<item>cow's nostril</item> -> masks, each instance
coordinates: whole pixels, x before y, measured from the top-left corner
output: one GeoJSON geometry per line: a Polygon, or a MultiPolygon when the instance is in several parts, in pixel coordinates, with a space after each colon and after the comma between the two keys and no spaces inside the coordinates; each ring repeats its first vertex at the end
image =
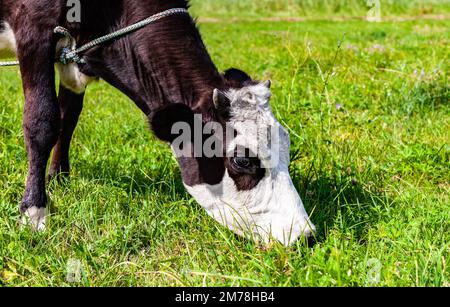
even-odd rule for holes
{"type": "Polygon", "coordinates": [[[315,228],[312,228],[312,227],[308,225],[308,227],[307,225],[303,232],[306,239],[307,238],[314,236],[315,232],[315,228]]]}
{"type": "Polygon", "coordinates": [[[310,227],[307,227],[303,232],[305,241],[307,242],[308,246],[313,246],[315,243],[315,229],[310,227]]]}
{"type": "Polygon", "coordinates": [[[310,247],[314,246],[316,242],[315,238],[316,237],[312,235],[306,238],[306,239],[308,247],[310,247]]]}

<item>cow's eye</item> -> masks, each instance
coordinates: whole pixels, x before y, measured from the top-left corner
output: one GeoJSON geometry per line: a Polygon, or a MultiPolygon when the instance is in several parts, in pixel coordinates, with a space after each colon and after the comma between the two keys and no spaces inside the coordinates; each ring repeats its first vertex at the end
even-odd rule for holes
{"type": "Polygon", "coordinates": [[[251,166],[251,162],[249,158],[241,157],[234,157],[232,160],[233,164],[240,168],[249,168],[251,166]]]}

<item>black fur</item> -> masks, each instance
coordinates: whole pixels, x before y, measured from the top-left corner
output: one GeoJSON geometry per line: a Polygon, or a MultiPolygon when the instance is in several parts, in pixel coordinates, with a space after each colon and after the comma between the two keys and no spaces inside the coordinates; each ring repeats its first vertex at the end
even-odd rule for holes
{"type": "MultiPolygon", "coordinates": [[[[0,7],[0,18],[11,25],[17,41],[17,56],[19,60],[25,97],[25,104],[23,125],[29,164],[25,193],[19,209],[23,212],[33,206],[46,207],[45,179],[46,167],[52,149],[56,145],[49,173],[51,177],[69,173],[69,150],[70,142],[82,109],[83,95],[77,95],[61,87],[58,98],[56,94],[54,64],[56,43],[58,39],[52,32],[57,24],[66,27],[81,45],[93,39],[142,20],[154,14],[170,8],[186,8],[190,5],[184,0],[81,0],[81,23],[67,23],[66,16],[68,9],[66,0],[2,0],[0,7]]],[[[191,17],[186,15],[175,15],[163,19],[122,38],[92,49],[82,54],[87,63],[80,66],[80,70],[89,75],[103,79],[130,97],[143,112],[149,116],[153,129],[158,137],[169,142],[174,138],[166,130],[173,120],[190,120],[191,112],[202,113],[204,121],[217,120],[223,124],[225,120],[215,112],[212,101],[212,95],[215,88],[226,90],[232,87],[239,87],[250,81],[250,77],[241,71],[234,69],[227,71],[225,77],[218,72],[207,51],[195,23],[191,17]]],[[[222,158],[204,158],[193,160],[179,160],[184,179],[187,184],[214,183],[220,182],[226,166],[222,158]]]]}

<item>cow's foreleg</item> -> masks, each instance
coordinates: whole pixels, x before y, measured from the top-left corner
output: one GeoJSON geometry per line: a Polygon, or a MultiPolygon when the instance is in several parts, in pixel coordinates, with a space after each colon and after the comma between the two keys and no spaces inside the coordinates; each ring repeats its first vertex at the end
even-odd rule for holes
{"type": "Polygon", "coordinates": [[[81,112],[82,111],[84,94],[77,94],[65,88],[64,86],[60,85],[58,98],[61,117],[61,124],[57,143],[53,151],[53,155],[51,165],[49,171],[49,179],[57,178],[61,175],[68,175],[70,170],[69,159],[69,153],[70,143],[81,112]]]}
{"type": "MultiPolygon", "coordinates": [[[[45,188],[45,179],[46,167],[51,151],[57,140],[60,122],[60,113],[55,90],[54,60],[55,48],[51,31],[37,35],[30,35],[27,31],[32,32],[31,29],[24,29],[18,33],[18,56],[20,63],[25,99],[25,103],[23,124],[26,148],[28,155],[28,172],[24,196],[20,204],[20,211],[29,221],[34,229],[40,230],[45,227],[46,207],[47,200],[45,188]]],[[[36,28],[35,33],[40,33],[36,28]]]]}

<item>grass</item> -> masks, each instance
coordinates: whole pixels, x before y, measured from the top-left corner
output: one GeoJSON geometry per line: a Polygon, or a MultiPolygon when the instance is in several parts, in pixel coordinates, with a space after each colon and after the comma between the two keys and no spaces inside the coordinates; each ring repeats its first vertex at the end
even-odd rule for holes
{"type": "Polygon", "coordinates": [[[275,286],[448,286],[450,261],[449,159],[450,155],[449,124],[449,20],[426,20],[376,23],[354,20],[338,22],[325,21],[289,22],[246,21],[205,23],[200,28],[212,56],[220,70],[238,66],[260,80],[271,78],[273,82],[273,108],[277,116],[291,132],[292,150],[291,174],[313,222],[318,226],[317,244],[309,247],[300,242],[288,249],[278,245],[264,249],[233,234],[213,221],[184,190],[176,163],[168,148],[151,135],[143,116],[127,98],[103,82],[88,88],[86,103],[71,149],[72,173],[70,181],[49,186],[52,214],[47,232],[35,233],[18,227],[18,204],[23,191],[27,164],[21,125],[23,102],[19,75],[16,68],[2,68],[0,74],[0,285],[11,286],[275,286]],[[74,260],[80,261],[83,272],[81,282],[68,283],[67,266],[74,260]]]}
{"type": "Polygon", "coordinates": [[[253,1],[231,0],[192,0],[194,14],[204,17],[231,18],[258,19],[262,17],[268,18],[279,17],[298,17],[319,18],[326,19],[332,17],[366,17],[369,11],[376,3],[380,3],[380,12],[383,16],[441,14],[448,14],[450,11],[450,0],[323,0],[319,1],[315,0],[265,0],[253,1]]]}

